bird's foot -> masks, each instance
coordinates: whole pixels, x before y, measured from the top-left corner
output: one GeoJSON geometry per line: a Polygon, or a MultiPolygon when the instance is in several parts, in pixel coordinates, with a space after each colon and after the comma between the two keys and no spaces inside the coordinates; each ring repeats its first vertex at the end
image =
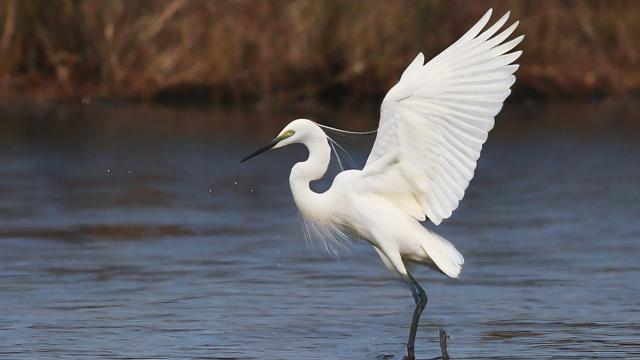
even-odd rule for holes
{"type": "Polygon", "coordinates": [[[448,354],[447,347],[447,342],[448,336],[445,330],[441,328],[439,332],[440,345],[441,351],[442,356],[438,358],[444,360],[449,360],[450,358],[448,354]]]}
{"type": "Polygon", "coordinates": [[[416,360],[413,346],[407,346],[407,356],[406,354],[403,358],[403,360],[416,360]]]}
{"type": "MultiPolygon", "coordinates": [[[[441,354],[441,356],[436,357],[429,360],[450,360],[450,358],[447,349],[447,342],[448,336],[445,330],[444,329],[440,329],[439,335],[441,354]]],[[[416,360],[415,356],[413,353],[413,351],[409,350],[407,355],[403,356],[403,360],[416,360]]]]}

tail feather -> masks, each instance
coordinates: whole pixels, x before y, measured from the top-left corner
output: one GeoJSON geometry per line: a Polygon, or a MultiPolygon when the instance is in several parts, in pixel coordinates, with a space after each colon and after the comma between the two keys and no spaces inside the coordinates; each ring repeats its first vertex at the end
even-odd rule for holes
{"type": "Polygon", "coordinates": [[[448,241],[439,235],[425,228],[420,239],[421,246],[427,254],[440,270],[448,276],[452,278],[457,278],[461,272],[464,259],[461,253],[448,241]]]}

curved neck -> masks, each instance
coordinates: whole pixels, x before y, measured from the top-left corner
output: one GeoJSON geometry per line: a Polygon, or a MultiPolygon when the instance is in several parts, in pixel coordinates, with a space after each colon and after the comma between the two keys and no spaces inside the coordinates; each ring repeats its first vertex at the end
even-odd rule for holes
{"type": "Polygon", "coordinates": [[[289,180],[292,193],[296,204],[298,208],[304,216],[314,218],[320,218],[324,216],[327,209],[323,204],[324,198],[323,194],[317,193],[310,189],[310,182],[322,178],[328,167],[331,155],[331,149],[323,132],[321,136],[315,136],[302,143],[307,147],[309,154],[308,160],[297,163],[292,168],[289,180]]]}

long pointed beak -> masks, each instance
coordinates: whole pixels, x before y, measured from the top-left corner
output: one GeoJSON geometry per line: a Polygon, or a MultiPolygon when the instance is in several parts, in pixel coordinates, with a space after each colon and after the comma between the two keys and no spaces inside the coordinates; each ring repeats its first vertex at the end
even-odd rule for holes
{"type": "Polygon", "coordinates": [[[282,139],[278,138],[275,138],[270,142],[257,150],[254,152],[242,158],[240,162],[242,163],[256,156],[269,150],[275,146],[282,139]]]}

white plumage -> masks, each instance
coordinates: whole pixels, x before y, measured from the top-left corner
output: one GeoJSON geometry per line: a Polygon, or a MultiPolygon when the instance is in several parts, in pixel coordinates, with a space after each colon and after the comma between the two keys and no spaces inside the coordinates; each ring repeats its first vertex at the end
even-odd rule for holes
{"type": "Polygon", "coordinates": [[[500,32],[508,18],[509,12],[484,31],[491,15],[490,9],[467,33],[440,54],[425,64],[423,53],[418,54],[383,100],[379,127],[373,148],[363,169],[344,171],[337,175],[330,189],[321,194],[310,190],[309,183],[324,176],[330,161],[331,151],[327,136],[317,124],[309,120],[299,119],[289,123],[271,143],[243,159],[243,161],[267,150],[301,142],[309,149],[308,159],[293,166],[290,177],[291,190],[296,204],[312,233],[326,233],[334,239],[342,239],[347,234],[364,239],[372,244],[386,266],[401,276],[411,288],[416,304],[408,345],[408,357],[412,359],[417,322],[426,303],[426,294],[407,270],[406,262],[416,262],[430,266],[453,278],[460,276],[464,259],[451,243],[419,224],[428,217],[436,226],[450,216],[457,207],[472,179],[483,144],[515,80],[514,73],[519,66],[512,63],[521,55],[522,51],[511,51],[522,41],[523,35],[505,42],[515,29],[517,22],[500,32]]]}
{"type": "Polygon", "coordinates": [[[487,24],[492,11],[488,11],[481,20],[456,42],[426,64],[421,52],[404,72],[399,82],[389,91],[382,104],[380,124],[377,137],[364,169],[363,190],[387,195],[395,204],[420,221],[425,220],[425,214],[436,225],[450,216],[457,207],[473,175],[482,146],[494,124],[494,120],[515,81],[514,73],[519,65],[509,65],[521,55],[521,51],[507,53],[523,40],[523,35],[500,45],[516,28],[517,22],[496,36],[492,37],[508,19],[508,13],[492,26],[479,35],[480,30],[487,24]]]}

